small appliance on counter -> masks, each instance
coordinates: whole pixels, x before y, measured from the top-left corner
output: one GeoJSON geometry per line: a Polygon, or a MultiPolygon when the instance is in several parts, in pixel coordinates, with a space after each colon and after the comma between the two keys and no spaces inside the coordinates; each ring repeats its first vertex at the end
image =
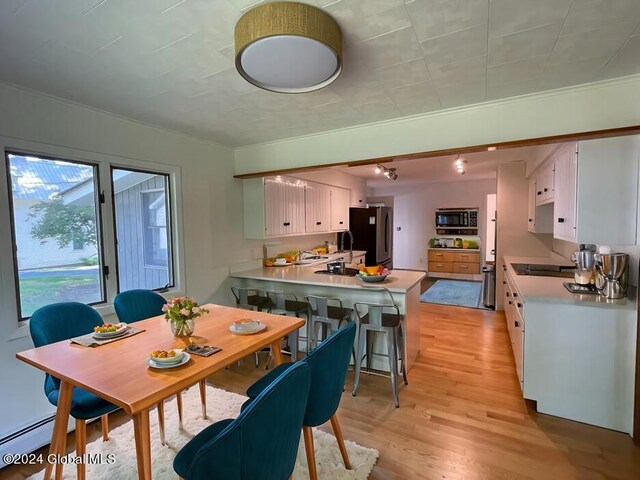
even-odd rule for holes
{"type": "Polygon", "coordinates": [[[576,284],[584,286],[588,286],[594,283],[595,267],[595,261],[596,245],[590,244],[580,244],[579,249],[572,254],[572,259],[576,264],[576,268],[574,271],[574,279],[576,284]]]}
{"type": "Polygon", "coordinates": [[[629,255],[624,253],[596,253],[594,257],[595,259],[596,277],[595,285],[599,293],[609,299],[617,299],[626,297],[628,282],[628,277],[629,255]]]}

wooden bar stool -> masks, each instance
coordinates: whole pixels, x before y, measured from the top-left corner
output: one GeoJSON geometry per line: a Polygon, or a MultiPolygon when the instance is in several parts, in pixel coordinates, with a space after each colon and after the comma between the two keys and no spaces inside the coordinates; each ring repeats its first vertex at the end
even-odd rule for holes
{"type": "Polygon", "coordinates": [[[397,374],[402,373],[404,383],[408,386],[404,356],[404,342],[402,336],[402,323],[404,319],[389,290],[383,287],[362,287],[368,290],[378,291],[385,299],[385,303],[369,303],[357,302],[353,304],[359,322],[359,330],[355,368],[354,389],[352,395],[356,396],[359,383],[359,378],[365,346],[367,344],[367,366],[371,368],[373,338],[369,338],[369,334],[373,337],[376,333],[382,333],[386,335],[390,374],[395,405],[399,407],[398,385],[397,374]],[[398,358],[400,362],[400,371],[398,371],[398,358]]]}
{"type": "MultiPolygon", "coordinates": [[[[280,315],[290,315],[298,317],[302,314],[309,318],[309,303],[298,300],[295,294],[289,292],[275,291],[267,291],[266,296],[271,300],[271,305],[268,310],[269,313],[280,315]]],[[[299,330],[296,330],[287,336],[292,361],[295,362],[298,358],[298,350],[299,330]]]]}
{"type": "Polygon", "coordinates": [[[341,300],[337,298],[325,297],[310,295],[306,297],[309,307],[309,315],[307,325],[307,351],[309,352],[319,339],[325,339],[332,333],[337,331],[343,322],[348,322],[352,320],[353,308],[344,307],[341,300]],[[319,324],[321,328],[321,338],[318,338],[316,331],[319,324]]]}

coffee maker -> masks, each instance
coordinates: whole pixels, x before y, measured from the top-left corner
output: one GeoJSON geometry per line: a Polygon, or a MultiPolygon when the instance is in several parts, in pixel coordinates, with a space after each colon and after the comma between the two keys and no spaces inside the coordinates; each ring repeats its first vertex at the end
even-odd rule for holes
{"type": "Polygon", "coordinates": [[[572,254],[572,261],[576,262],[576,267],[574,271],[574,279],[576,284],[586,286],[591,285],[595,267],[595,260],[594,256],[596,251],[596,245],[590,244],[580,244],[579,249],[572,254]]]}
{"type": "Polygon", "coordinates": [[[617,299],[626,297],[628,282],[628,277],[629,255],[622,253],[596,253],[594,256],[595,260],[596,274],[596,288],[600,294],[604,296],[608,299],[617,299]]]}

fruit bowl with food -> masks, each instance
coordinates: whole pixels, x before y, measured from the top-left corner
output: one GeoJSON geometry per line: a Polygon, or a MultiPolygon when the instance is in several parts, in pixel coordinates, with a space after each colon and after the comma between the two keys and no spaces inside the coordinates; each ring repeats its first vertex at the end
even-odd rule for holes
{"type": "Polygon", "coordinates": [[[162,365],[178,363],[182,360],[184,354],[181,349],[173,349],[168,351],[162,350],[155,350],[150,353],[150,358],[156,363],[162,365]]]}
{"type": "Polygon", "coordinates": [[[359,272],[356,276],[361,280],[368,283],[375,283],[384,281],[391,272],[391,271],[380,265],[370,267],[362,267],[359,272]]]}
{"type": "Polygon", "coordinates": [[[125,331],[127,327],[126,323],[119,323],[115,324],[108,323],[94,327],[94,336],[100,338],[106,338],[119,335],[125,331]]]}

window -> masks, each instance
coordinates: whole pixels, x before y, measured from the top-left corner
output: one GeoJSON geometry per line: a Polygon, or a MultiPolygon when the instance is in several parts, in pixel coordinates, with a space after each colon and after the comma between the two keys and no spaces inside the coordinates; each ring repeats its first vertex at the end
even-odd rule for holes
{"type": "Polygon", "coordinates": [[[7,170],[13,253],[16,275],[17,311],[20,320],[28,319],[37,308],[56,302],[77,301],[93,305],[111,301],[119,291],[134,289],[160,289],[174,286],[174,263],[172,217],[172,176],[180,174],[172,168],[163,172],[113,167],[104,159],[87,162],[7,150],[5,157],[7,170]],[[112,210],[113,216],[103,214],[112,210]]]}
{"type": "Polygon", "coordinates": [[[169,176],[152,172],[117,168],[112,170],[118,261],[118,274],[119,290],[124,291],[132,289],[158,289],[173,285],[170,207],[169,176]]]}
{"type": "Polygon", "coordinates": [[[10,203],[12,211],[12,230],[14,242],[14,260],[17,272],[18,311],[21,319],[27,318],[37,309],[47,304],[68,301],[78,301],[91,304],[105,302],[105,290],[101,267],[101,244],[99,230],[100,223],[97,190],[97,166],[64,160],[13,153],[6,153],[10,185],[10,203]]]}

